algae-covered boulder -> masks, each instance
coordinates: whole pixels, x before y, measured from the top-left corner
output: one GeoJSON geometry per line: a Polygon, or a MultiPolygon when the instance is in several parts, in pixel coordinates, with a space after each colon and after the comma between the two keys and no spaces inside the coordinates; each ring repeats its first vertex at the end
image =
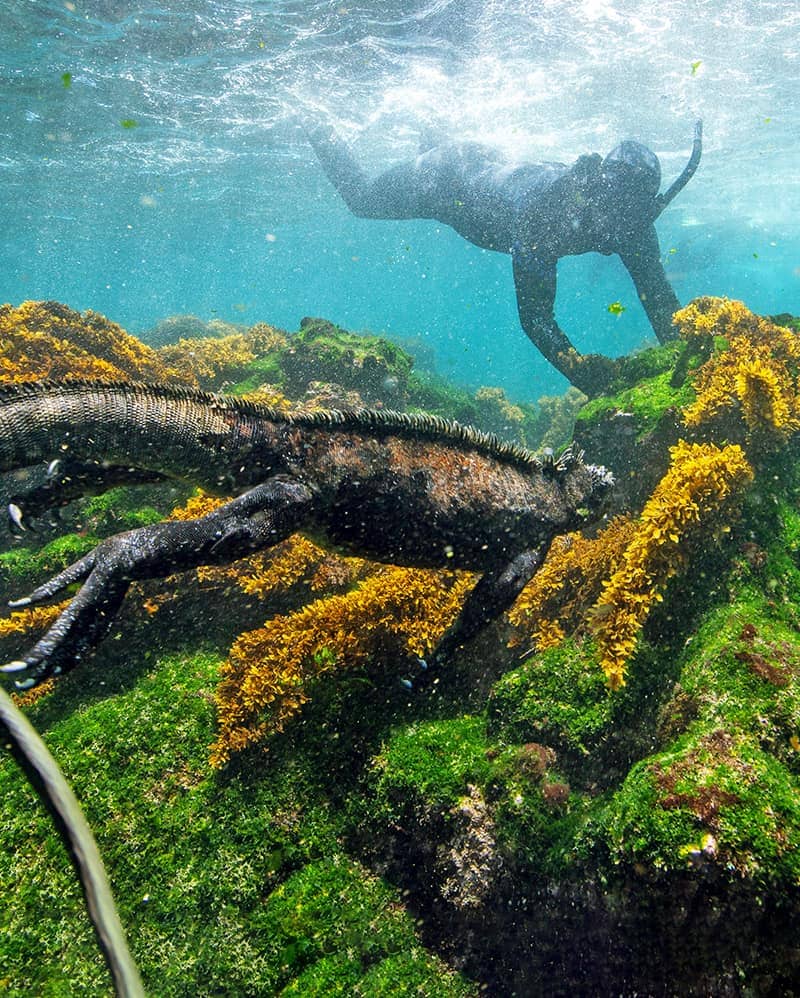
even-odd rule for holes
{"type": "MultiPolygon", "coordinates": [[[[793,330],[750,314],[740,303],[705,298],[677,313],[680,341],[618,362],[614,394],[581,407],[576,434],[591,460],[611,464],[621,484],[606,523],[559,538],[507,617],[465,647],[421,690],[426,658],[475,581],[464,573],[379,566],[326,551],[303,536],[237,563],[134,589],[106,644],[29,710],[62,760],[95,826],[147,986],[155,994],[313,994],[762,996],[798,994],[800,881],[800,346],[793,330]]],[[[20,778],[7,759],[0,767],[0,832],[6,889],[0,950],[9,991],[103,993],[106,981],[66,863],[43,816],[34,817],[20,778]]],[[[470,392],[412,372],[409,358],[376,340],[310,320],[298,335],[244,363],[238,388],[259,388],[278,407],[295,406],[312,381],[316,398],[389,400],[384,382],[446,415],[477,413],[526,437],[546,410],[551,422],[535,431],[562,436],[582,400],[573,395],[532,412],[494,390],[470,392]]],[[[124,490],[67,510],[72,534],[11,541],[1,567],[16,596],[94,544],[92,535],[155,520],[165,496],[154,492],[150,511],[124,490]]],[[[46,626],[28,610],[0,624],[9,658],[24,629],[46,626]]],[[[171,515],[190,519],[218,500],[196,495],[171,515]]]]}
{"type": "Polygon", "coordinates": [[[351,333],[323,319],[303,318],[300,324],[300,330],[291,340],[282,361],[288,389],[296,393],[302,393],[310,381],[328,381],[358,390],[366,400],[382,399],[391,404],[393,400],[401,401],[408,387],[408,379],[413,363],[411,356],[391,341],[383,337],[351,333]]]}
{"type": "Polygon", "coordinates": [[[247,331],[247,327],[242,324],[231,323],[218,319],[205,320],[193,314],[176,314],[160,320],[141,334],[141,339],[151,346],[156,348],[188,339],[219,339],[233,335],[241,335],[247,331]]]}
{"type": "Polygon", "coordinates": [[[11,383],[45,378],[58,379],[68,377],[100,378],[110,380],[141,380],[195,382],[165,363],[154,350],[100,314],[90,310],[80,313],[59,302],[49,301],[25,301],[18,306],[0,305],[0,382],[11,383]]]}

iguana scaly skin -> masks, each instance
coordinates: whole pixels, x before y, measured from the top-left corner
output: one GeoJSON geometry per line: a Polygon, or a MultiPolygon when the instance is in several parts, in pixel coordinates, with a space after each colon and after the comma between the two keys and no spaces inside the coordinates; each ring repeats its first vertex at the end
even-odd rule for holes
{"type": "Polygon", "coordinates": [[[2,668],[27,673],[16,685],[25,689],[71,667],[106,634],[131,582],[206,565],[225,563],[277,543],[298,530],[367,558],[410,566],[462,568],[484,573],[432,658],[438,664],[509,606],[540,565],[552,538],[597,517],[613,479],[571,450],[555,462],[437,417],[366,410],[291,415],[236,398],[173,387],[122,383],[74,382],[29,384],[0,389],[0,472],[61,459],[59,492],[48,501],[63,502],[80,493],[101,490],[106,483],[167,477],[190,482],[216,493],[238,496],[212,513],[192,521],[158,523],[109,537],[83,558],[11,606],[18,607],[44,601],[76,581],[83,586],[44,637],[23,658],[2,668]]]}

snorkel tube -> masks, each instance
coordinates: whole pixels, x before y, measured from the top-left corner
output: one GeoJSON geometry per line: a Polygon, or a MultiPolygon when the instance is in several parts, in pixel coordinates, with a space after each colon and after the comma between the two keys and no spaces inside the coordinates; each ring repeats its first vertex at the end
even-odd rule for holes
{"type": "Polygon", "coordinates": [[[655,197],[656,207],[654,219],[658,217],[668,205],[686,185],[696,171],[700,161],[702,149],[702,121],[698,120],[695,124],[694,131],[693,148],[686,167],[665,193],[655,197]]]}

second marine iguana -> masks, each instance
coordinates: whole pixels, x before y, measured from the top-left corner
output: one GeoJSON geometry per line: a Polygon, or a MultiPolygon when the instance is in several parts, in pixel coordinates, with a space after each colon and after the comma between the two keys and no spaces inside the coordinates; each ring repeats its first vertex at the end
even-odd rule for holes
{"type": "Polygon", "coordinates": [[[0,388],[0,472],[58,460],[66,462],[58,504],[108,483],[151,481],[158,476],[190,482],[216,494],[237,496],[208,515],[190,521],[167,521],[109,536],[85,556],[10,606],[17,608],[44,602],[77,581],[83,585],[46,634],[20,659],[2,667],[5,672],[25,672],[15,685],[24,690],[73,667],[109,630],[131,582],[212,564],[223,564],[276,544],[297,530],[366,558],[408,566],[469,569],[483,574],[429,663],[436,666],[508,608],[541,564],[552,538],[599,517],[613,478],[604,468],[584,463],[582,455],[569,448],[558,460],[537,458],[531,452],[439,417],[364,410],[288,414],[254,402],[176,386],[77,381],[27,384],[0,388]]]}

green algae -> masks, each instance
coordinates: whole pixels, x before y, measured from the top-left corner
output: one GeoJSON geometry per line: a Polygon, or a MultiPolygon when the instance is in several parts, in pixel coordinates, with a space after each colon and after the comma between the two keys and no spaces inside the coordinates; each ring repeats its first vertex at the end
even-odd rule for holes
{"type": "Polygon", "coordinates": [[[464,793],[468,783],[485,783],[493,769],[486,755],[489,746],[485,736],[485,721],[482,717],[464,716],[439,720],[418,722],[395,731],[373,763],[375,778],[374,786],[377,797],[383,801],[389,819],[397,807],[405,809],[410,799],[423,800],[427,807],[445,814],[464,793]]]}
{"type": "Polygon", "coordinates": [[[606,413],[629,412],[636,416],[637,437],[641,437],[654,429],[669,410],[678,410],[693,400],[694,394],[690,384],[684,382],[679,388],[672,385],[672,371],[665,371],[654,376],[643,380],[610,396],[603,396],[587,403],[577,414],[577,422],[586,423],[593,422],[606,413]]]}
{"type": "Polygon", "coordinates": [[[632,664],[630,681],[621,691],[611,692],[599,667],[593,642],[567,640],[561,645],[531,657],[520,666],[506,673],[493,687],[488,702],[488,727],[491,738],[516,743],[535,742],[551,746],[558,755],[560,765],[574,781],[608,783],[649,744],[648,723],[652,722],[656,699],[652,693],[665,683],[663,664],[646,641],[642,641],[632,664]]]}
{"type": "Polygon", "coordinates": [[[130,487],[116,487],[100,495],[90,497],[82,501],[79,508],[83,517],[90,521],[94,530],[101,534],[113,531],[132,529],[162,520],[164,516],[164,509],[158,509],[151,505],[143,504],[142,495],[130,487]]]}
{"type": "MultiPolygon", "coordinates": [[[[124,657],[96,662],[64,680],[54,694],[29,710],[81,800],[108,868],[120,913],[148,992],[161,995],[278,994],[322,959],[342,972],[338,993],[347,993],[357,969],[360,978],[376,975],[383,959],[403,959],[409,974],[444,996],[469,994],[471,988],[422,947],[398,893],[342,853],[343,815],[320,790],[317,757],[300,742],[265,766],[254,761],[222,776],[210,771],[206,756],[215,725],[210,695],[218,678],[219,658],[201,655],[150,657],[148,671],[122,672],[124,657]]],[[[105,995],[109,986],[73,873],[49,822],[10,759],[0,759],[0,813],[5,844],[0,853],[0,880],[9,903],[3,908],[0,947],[7,994],[105,995]]]]}
{"type": "Polygon", "coordinates": [[[414,950],[402,952],[381,961],[368,970],[354,988],[353,994],[362,998],[405,998],[409,995],[423,995],[427,998],[465,998],[476,995],[479,991],[451,971],[443,973],[441,962],[437,960],[429,953],[418,948],[414,950]]]}
{"type": "Polygon", "coordinates": [[[611,723],[619,700],[610,693],[590,647],[581,647],[571,641],[530,658],[517,668],[505,674],[492,689],[488,706],[489,730],[494,737],[517,743],[543,742],[579,758],[588,756],[611,723]]]}
{"type": "MultiPolygon", "coordinates": [[[[454,996],[475,993],[419,945],[413,920],[399,903],[397,893],[356,862],[338,854],[304,866],[270,894],[259,917],[284,978],[295,977],[280,993],[291,995],[332,993],[373,995],[408,994],[402,988],[413,986],[421,993],[454,996]]],[[[281,977],[275,983],[280,989],[281,977]]]]}
{"type": "Polygon", "coordinates": [[[614,390],[620,390],[665,373],[672,373],[682,360],[687,348],[684,342],[676,339],[667,343],[647,348],[617,359],[617,372],[614,386],[614,390]]]}
{"type": "Polygon", "coordinates": [[[279,355],[270,354],[260,357],[246,365],[244,376],[239,378],[235,383],[225,390],[231,394],[240,395],[256,392],[263,384],[282,384],[284,380],[283,370],[279,355]]]}
{"type": "Polygon", "coordinates": [[[15,585],[20,580],[53,575],[91,551],[101,541],[98,536],[91,534],[80,535],[72,533],[58,537],[39,549],[27,548],[14,548],[0,553],[0,569],[15,585]]]}

